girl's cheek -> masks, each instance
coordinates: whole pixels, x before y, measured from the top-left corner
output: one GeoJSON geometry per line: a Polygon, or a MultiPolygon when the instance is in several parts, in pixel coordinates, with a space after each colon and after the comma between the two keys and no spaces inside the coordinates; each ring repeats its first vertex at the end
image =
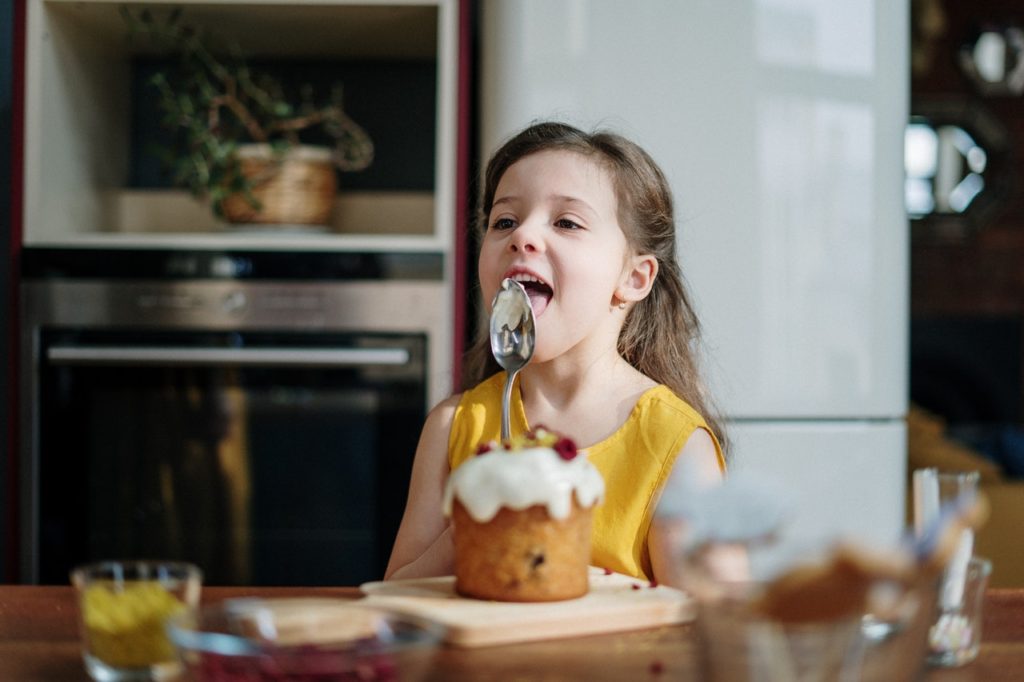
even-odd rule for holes
{"type": "Polygon", "coordinates": [[[484,265],[481,258],[481,264],[478,270],[478,277],[482,301],[485,311],[489,314],[491,306],[491,302],[497,290],[494,280],[495,279],[484,265]]]}
{"type": "Polygon", "coordinates": [[[490,281],[501,275],[499,271],[500,263],[500,249],[491,244],[485,243],[481,249],[478,262],[478,275],[480,279],[482,287],[495,286],[498,283],[490,281]]]}

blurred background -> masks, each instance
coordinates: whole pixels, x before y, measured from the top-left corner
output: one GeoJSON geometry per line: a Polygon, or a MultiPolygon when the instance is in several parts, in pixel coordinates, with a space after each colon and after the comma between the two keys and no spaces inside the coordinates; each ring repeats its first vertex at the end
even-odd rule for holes
{"type": "MultiPolygon", "coordinates": [[[[192,456],[247,462],[251,470],[220,488],[182,488],[232,500],[255,530],[222,543],[247,552],[263,536],[262,558],[240,567],[212,549],[231,514],[221,508],[201,551],[224,566],[223,581],[356,582],[373,576],[387,552],[395,514],[381,511],[383,495],[361,497],[352,491],[388,489],[388,506],[400,506],[406,481],[381,473],[406,469],[411,451],[387,460],[387,467],[356,467],[412,446],[383,436],[414,435],[426,409],[457,384],[461,352],[477,321],[471,222],[478,167],[502,137],[540,115],[618,129],[646,146],[668,170],[680,205],[681,257],[707,326],[710,373],[735,442],[735,465],[796,481],[807,533],[838,525],[888,542],[902,529],[908,472],[920,466],[979,469],[995,511],[977,546],[994,561],[993,585],[1024,585],[1024,556],[1015,533],[1024,521],[1024,351],[1022,330],[1024,213],[1018,158],[1024,147],[1024,27],[1016,3],[1000,0],[955,3],[948,0],[776,0],[638,4],[576,0],[554,2],[443,0],[414,8],[398,3],[371,11],[343,1],[281,13],[259,4],[186,2],[188,12],[238,39],[286,80],[322,85],[343,74],[349,111],[375,137],[379,158],[366,174],[341,174],[339,220],[321,233],[226,228],[163,177],[144,140],[160,136],[151,99],[139,95],[140,82],[167,57],[130,46],[111,3],[0,0],[0,358],[0,554],[5,582],[57,580],[71,563],[116,546],[82,540],[105,531],[67,525],[98,492],[85,483],[111,445],[97,424],[125,419],[124,406],[158,394],[178,408],[195,385],[203,386],[192,456]],[[404,375],[379,367],[331,371],[326,387],[301,374],[209,369],[202,381],[149,377],[135,386],[123,375],[112,395],[104,371],[47,366],[45,349],[110,344],[90,315],[129,295],[125,283],[152,289],[131,289],[130,337],[155,345],[137,305],[215,302],[236,317],[209,323],[216,345],[276,348],[313,329],[324,334],[302,342],[322,347],[380,341],[414,359],[404,375]],[[296,507],[320,469],[294,470],[294,445],[325,441],[358,443],[362,453],[339,465],[327,449],[321,457],[357,477],[316,497],[347,499],[351,506],[296,507]],[[313,553],[325,537],[376,557],[302,574],[267,569],[276,552],[313,553]],[[65,420],[117,403],[91,425],[83,416],[50,456],[38,422],[47,414],[65,420]],[[357,528],[311,528],[326,516],[366,513],[374,518],[372,534],[356,537],[357,528]],[[281,425],[316,412],[300,442],[281,425]],[[289,511],[299,519],[287,530],[257,520],[289,511]],[[395,314],[390,305],[412,291],[414,315],[395,314]],[[38,553],[47,543],[70,550],[42,566],[38,553]],[[83,477],[45,493],[40,484],[65,479],[69,470],[83,477]],[[272,495],[263,488],[291,476],[292,487],[272,495]],[[380,403],[399,386],[408,404],[380,403]],[[278,448],[249,453],[255,435],[278,448]],[[288,309],[290,330],[266,311],[288,309]],[[54,468],[62,456],[78,460],[77,469],[54,468]],[[102,281],[100,304],[82,299],[102,281]],[[391,314],[371,317],[354,299],[391,314]],[[78,500],[57,509],[46,496],[78,500]],[[53,513],[52,539],[45,539],[46,513],[53,513]],[[195,298],[163,298],[169,289],[195,298]]],[[[159,506],[136,500],[139,529],[161,518],[159,506]]],[[[120,443],[121,452],[151,451],[156,432],[120,443]]],[[[212,311],[197,308],[184,317],[191,331],[212,311]]],[[[138,495],[160,496],[159,472],[138,495]]]]}

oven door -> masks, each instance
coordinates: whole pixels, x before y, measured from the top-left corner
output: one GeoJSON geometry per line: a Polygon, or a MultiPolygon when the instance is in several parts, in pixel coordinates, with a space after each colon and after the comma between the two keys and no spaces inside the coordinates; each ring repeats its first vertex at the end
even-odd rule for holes
{"type": "Polygon", "coordinates": [[[415,334],[168,330],[95,330],[47,328],[39,336],[38,531],[38,582],[65,583],[70,567],[85,561],[126,557],[180,559],[198,563],[210,585],[307,585],[356,584],[381,577],[406,498],[411,462],[426,406],[426,338],[415,334]]]}

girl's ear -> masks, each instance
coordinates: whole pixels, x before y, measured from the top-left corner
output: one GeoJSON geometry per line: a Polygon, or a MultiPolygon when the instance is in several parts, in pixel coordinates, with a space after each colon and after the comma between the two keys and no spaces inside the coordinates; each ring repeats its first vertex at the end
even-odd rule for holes
{"type": "Polygon", "coordinates": [[[620,301],[627,303],[632,303],[642,300],[649,294],[658,272],[658,263],[656,257],[650,254],[632,256],[623,273],[623,277],[616,291],[616,298],[620,301]]]}

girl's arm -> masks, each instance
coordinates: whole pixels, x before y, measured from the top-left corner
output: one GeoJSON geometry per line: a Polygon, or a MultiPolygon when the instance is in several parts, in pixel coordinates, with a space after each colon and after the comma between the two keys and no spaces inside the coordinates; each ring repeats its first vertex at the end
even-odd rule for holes
{"type": "MultiPolygon", "coordinates": [[[[677,458],[663,492],[672,491],[667,494],[686,494],[685,491],[718,484],[722,481],[724,473],[721,469],[715,444],[707,430],[698,427],[687,440],[677,458]]],[[[659,518],[657,512],[648,534],[648,548],[655,582],[679,587],[679,553],[685,529],[678,520],[659,518]]]]}
{"type": "Polygon", "coordinates": [[[416,451],[411,476],[408,499],[385,574],[385,579],[412,578],[443,575],[452,573],[454,551],[448,520],[443,516],[442,501],[444,487],[449,471],[447,454],[449,433],[455,409],[461,396],[455,395],[438,404],[427,416],[416,451]]]}

